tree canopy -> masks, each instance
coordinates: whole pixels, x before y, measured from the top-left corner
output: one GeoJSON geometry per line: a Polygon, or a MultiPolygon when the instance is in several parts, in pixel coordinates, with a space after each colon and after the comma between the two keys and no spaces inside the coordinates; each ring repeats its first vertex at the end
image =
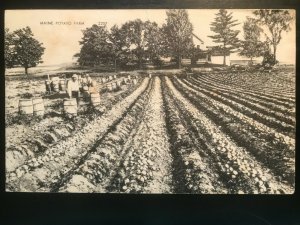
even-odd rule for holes
{"type": "Polygon", "coordinates": [[[249,57],[252,62],[252,58],[257,57],[263,56],[264,53],[267,49],[267,44],[264,42],[260,41],[262,29],[258,26],[256,20],[253,18],[247,17],[247,19],[245,22],[243,26],[244,36],[244,41],[241,41],[241,50],[239,54],[243,56],[249,57]]]}
{"type": "Polygon", "coordinates": [[[170,9],[172,10],[167,10],[166,14],[167,14],[166,24],[163,24],[162,29],[162,44],[165,49],[164,56],[170,56],[176,58],[177,63],[179,68],[181,68],[181,60],[182,56],[190,54],[188,53],[193,47],[193,41],[192,36],[193,26],[189,20],[187,11],[183,9],[170,9]]]}
{"type": "Polygon", "coordinates": [[[280,42],[282,38],[282,31],[286,31],[286,32],[290,30],[290,25],[293,18],[290,14],[288,10],[279,10],[259,9],[261,10],[256,10],[254,11],[254,15],[255,15],[259,24],[264,26],[268,29],[270,34],[265,33],[268,42],[270,42],[273,48],[274,61],[276,61],[276,59],[277,47],[280,42]]]}
{"type": "Polygon", "coordinates": [[[42,63],[41,58],[43,54],[45,49],[39,41],[34,38],[30,26],[25,28],[19,29],[11,33],[7,29],[5,32],[5,59],[6,67],[9,68],[16,66],[21,66],[25,68],[25,74],[28,74],[28,68],[37,66],[37,64],[42,63]]]}
{"type": "Polygon", "coordinates": [[[238,48],[239,43],[239,39],[237,37],[240,31],[236,30],[232,30],[234,29],[232,28],[238,25],[237,20],[233,19],[232,13],[228,13],[228,11],[224,9],[220,9],[211,25],[211,30],[215,33],[217,34],[209,36],[207,36],[213,39],[213,42],[217,43],[221,43],[220,49],[222,49],[224,59],[223,62],[224,66],[226,63],[226,54],[229,52],[233,52],[233,50],[238,48]]]}
{"type": "Polygon", "coordinates": [[[94,65],[98,64],[102,62],[107,62],[111,56],[111,51],[109,43],[107,42],[109,34],[105,27],[100,26],[96,25],[92,25],[92,27],[84,29],[83,32],[83,36],[81,41],[79,42],[82,46],[79,55],[78,53],[79,58],[78,60],[81,66],[82,65],[94,65]]]}

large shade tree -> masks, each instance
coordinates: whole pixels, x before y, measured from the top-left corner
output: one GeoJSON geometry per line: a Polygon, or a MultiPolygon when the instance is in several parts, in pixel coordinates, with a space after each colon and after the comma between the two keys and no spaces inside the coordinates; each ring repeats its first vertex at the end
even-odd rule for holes
{"type": "Polygon", "coordinates": [[[211,31],[212,31],[217,34],[209,36],[208,37],[212,38],[213,42],[222,44],[218,47],[220,48],[223,54],[223,64],[226,65],[226,55],[229,53],[233,52],[237,49],[239,45],[239,41],[237,37],[240,31],[232,29],[237,25],[238,25],[237,20],[233,19],[232,13],[230,13],[225,9],[220,9],[211,25],[211,31]]]}
{"type": "Polygon", "coordinates": [[[5,68],[12,68],[15,64],[16,52],[14,51],[13,38],[13,33],[8,30],[10,29],[6,28],[5,29],[5,45],[4,49],[5,59],[5,68]]]}
{"type": "Polygon", "coordinates": [[[161,65],[162,61],[160,60],[160,56],[163,52],[162,44],[161,40],[161,36],[162,36],[160,31],[161,31],[157,24],[158,23],[147,21],[144,23],[145,33],[144,31],[145,49],[145,57],[150,59],[151,62],[156,65],[161,65]]]}
{"type": "Polygon", "coordinates": [[[263,55],[268,49],[267,43],[261,41],[261,34],[262,30],[257,24],[256,20],[253,18],[247,17],[247,19],[244,24],[243,27],[244,35],[244,39],[241,43],[241,50],[239,54],[250,58],[251,62],[254,57],[258,57],[263,56],[263,55]]]}
{"type": "Polygon", "coordinates": [[[255,9],[254,14],[257,18],[257,22],[267,28],[269,32],[269,35],[265,32],[267,39],[270,43],[273,48],[274,61],[276,62],[276,59],[277,47],[280,42],[282,38],[282,31],[288,31],[292,28],[290,26],[293,19],[292,15],[290,14],[289,10],[276,10],[262,9],[260,10],[256,10],[255,9]]]}
{"type": "Polygon", "coordinates": [[[181,68],[181,64],[182,56],[188,55],[190,51],[193,47],[193,42],[192,35],[193,27],[189,19],[187,11],[183,9],[172,9],[166,11],[167,16],[166,23],[162,27],[162,39],[163,43],[162,44],[165,50],[164,55],[169,56],[175,58],[178,64],[178,68],[181,68]]]}
{"type": "Polygon", "coordinates": [[[139,68],[141,67],[144,59],[145,49],[145,41],[143,37],[144,33],[144,24],[140,19],[136,19],[136,20],[126,22],[126,23],[122,25],[121,29],[122,31],[123,29],[126,34],[126,42],[130,44],[130,48],[131,52],[136,59],[139,68]]]}
{"type": "Polygon", "coordinates": [[[7,69],[16,66],[20,66],[24,67],[26,76],[28,73],[28,69],[36,66],[40,63],[42,63],[41,59],[45,49],[39,41],[32,36],[34,36],[32,32],[30,27],[19,29],[9,34],[9,30],[6,30],[5,35],[6,33],[5,40],[5,62],[7,69]]]}
{"type": "Polygon", "coordinates": [[[117,25],[114,25],[110,30],[109,39],[108,41],[110,45],[112,60],[114,63],[115,71],[117,70],[117,66],[118,64],[122,66],[126,64],[128,61],[128,57],[130,53],[130,43],[126,41],[126,33],[124,29],[120,29],[117,25]]]}
{"type": "Polygon", "coordinates": [[[83,36],[81,41],[79,42],[82,46],[80,52],[75,56],[79,56],[78,61],[80,65],[98,65],[102,63],[107,63],[109,60],[111,56],[111,50],[110,45],[108,42],[109,33],[105,27],[94,24],[92,27],[86,28],[83,32],[83,36]]]}

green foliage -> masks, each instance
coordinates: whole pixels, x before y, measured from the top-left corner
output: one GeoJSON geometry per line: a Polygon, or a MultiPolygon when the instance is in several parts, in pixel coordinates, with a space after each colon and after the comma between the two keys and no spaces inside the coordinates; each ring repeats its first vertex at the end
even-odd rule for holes
{"type": "Polygon", "coordinates": [[[181,68],[181,60],[182,56],[190,54],[188,53],[193,47],[193,43],[192,34],[193,28],[191,23],[189,20],[187,11],[183,9],[173,9],[166,12],[167,15],[166,24],[163,24],[161,31],[162,35],[161,40],[162,47],[165,51],[161,53],[165,56],[169,56],[176,59],[179,68],[181,68]]]}
{"type": "Polygon", "coordinates": [[[80,52],[77,56],[79,56],[78,60],[79,64],[84,66],[87,65],[98,65],[101,63],[107,63],[112,55],[111,54],[111,47],[109,43],[107,42],[109,34],[106,28],[96,25],[92,25],[92,27],[84,29],[83,32],[83,37],[81,41],[79,42],[82,46],[80,52]]]}
{"type": "Polygon", "coordinates": [[[232,13],[228,13],[226,9],[220,9],[218,13],[216,15],[214,22],[211,23],[211,30],[217,34],[209,36],[207,36],[213,39],[213,42],[222,44],[223,45],[219,46],[224,55],[223,54],[224,58],[223,64],[225,65],[226,59],[226,54],[229,52],[234,52],[234,50],[238,48],[239,42],[237,35],[238,35],[240,31],[231,29],[237,25],[238,25],[237,20],[233,20],[233,18],[232,13]]]}
{"type": "Polygon", "coordinates": [[[13,43],[13,33],[9,32],[9,29],[6,28],[5,31],[5,50],[4,48],[5,54],[5,67],[8,68],[12,68],[15,64],[14,60],[16,59],[15,55],[13,43]]]}
{"type": "Polygon", "coordinates": [[[158,23],[147,21],[144,24],[145,27],[144,38],[146,42],[145,45],[146,50],[145,51],[145,57],[150,59],[153,64],[157,66],[161,66],[162,64],[162,60],[160,60],[160,56],[162,53],[163,47],[162,49],[161,42],[162,37],[161,32],[161,31],[157,24],[158,23]]]}
{"type": "Polygon", "coordinates": [[[116,70],[117,66],[122,67],[129,63],[136,64],[141,67],[148,57],[151,60],[156,60],[159,53],[159,45],[158,41],[159,37],[159,29],[156,23],[148,22],[150,21],[143,22],[139,19],[132,21],[128,21],[119,28],[116,24],[111,28],[109,33],[105,28],[95,25],[83,31],[83,37],[80,43],[82,45],[80,53],[76,54],[79,58],[78,62],[82,65],[97,65],[101,63],[108,64],[113,63],[116,70]]]}
{"type": "Polygon", "coordinates": [[[273,54],[272,54],[268,51],[266,51],[263,56],[262,66],[263,65],[265,67],[273,66],[279,62],[276,60],[275,59],[273,54]]]}
{"type": "Polygon", "coordinates": [[[8,29],[5,30],[5,64],[8,69],[15,66],[21,66],[25,68],[26,75],[28,68],[37,66],[37,64],[42,63],[41,58],[43,54],[45,49],[39,41],[33,38],[33,34],[29,26],[25,28],[19,29],[10,34],[8,29]]]}
{"type": "Polygon", "coordinates": [[[144,29],[144,23],[139,19],[137,19],[133,21],[129,21],[122,25],[121,29],[125,30],[126,36],[126,42],[130,44],[131,53],[133,54],[133,61],[137,61],[138,66],[141,67],[143,61],[143,57],[145,53],[145,41],[143,37],[144,29]]]}
{"type": "Polygon", "coordinates": [[[126,39],[126,33],[124,29],[120,29],[117,25],[114,25],[110,30],[109,41],[111,45],[111,52],[113,56],[114,63],[117,64],[117,63],[121,66],[122,66],[126,65],[129,61],[130,48],[130,44],[126,39]]]}
{"type": "Polygon", "coordinates": [[[241,50],[239,54],[243,56],[249,57],[252,60],[253,57],[259,57],[263,55],[266,50],[267,52],[268,47],[266,43],[260,41],[260,38],[262,30],[257,24],[256,20],[252,18],[247,17],[247,19],[243,26],[244,34],[244,41],[241,41],[241,50]]]}
{"type": "Polygon", "coordinates": [[[267,40],[273,47],[274,63],[276,60],[276,56],[277,46],[280,42],[282,38],[281,33],[282,35],[282,31],[284,31],[288,32],[290,29],[290,25],[293,18],[290,14],[288,10],[276,10],[262,9],[260,10],[256,10],[255,9],[254,14],[257,18],[257,22],[261,25],[265,26],[269,31],[269,35],[265,33],[267,40]]]}

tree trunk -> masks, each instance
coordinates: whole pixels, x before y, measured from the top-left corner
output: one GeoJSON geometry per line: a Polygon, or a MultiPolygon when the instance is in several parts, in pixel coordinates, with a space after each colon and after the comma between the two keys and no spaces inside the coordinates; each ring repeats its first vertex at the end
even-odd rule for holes
{"type": "Polygon", "coordinates": [[[182,59],[181,54],[179,54],[178,59],[178,68],[181,69],[181,57],[182,59]]]}
{"type": "Polygon", "coordinates": [[[274,55],[274,64],[276,64],[276,55],[277,47],[275,43],[273,46],[274,50],[273,48],[274,52],[273,53],[274,55]]]}
{"type": "Polygon", "coordinates": [[[28,77],[28,67],[25,67],[25,73],[28,77]]]}
{"type": "Polygon", "coordinates": [[[225,43],[224,41],[223,48],[224,54],[223,63],[224,67],[226,64],[226,52],[225,47],[225,43]]]}

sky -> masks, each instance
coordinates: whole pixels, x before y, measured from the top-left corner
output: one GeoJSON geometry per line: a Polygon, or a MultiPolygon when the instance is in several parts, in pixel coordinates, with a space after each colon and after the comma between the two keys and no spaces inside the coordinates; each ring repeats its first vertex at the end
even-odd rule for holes
{"type": "MultiPolygon", "coordinates": [[[[80,47],[79,42],[82,37],[82,30],[100,22],[106,22],[108,29],[116,24],[120,26],[127,21],[131,20],[140,19],[143,21],[149,20],[156,23],[161,26],[166,20],[166,10],[141,9],[139,10],[121,10],[116,9],[112,10],[5,10],[5,28],[9,28],[12,31],[28,26],[31,28],[35,38],[41,42],[46,49],[42,58],[44,62],[42,65],[54,65],[64,63],[68,63],[73,61],[73,55],[80,51],[80,47]]],[[[205,45],[200,47],[205,50],[206,46],[217,45],[207,36],[213,34],[210,29],[210,23],[213,21],[218,10],[198,9],[187,9],[190,21],[193,25],[193,33],[202,39],[205,45]]],[[[290,32],[282,32],[282,39],[278,46],[277,55],[277,59],[283,63],[295,63],[296,47],[296,35],[295,20],[293,20],[290,32]]],[[[238,38],[243,39],[242,27],[247,16],[252,16],[253,10],[246,9],[227,10],[233,13],[233,19],[238,19],[240,24],[234,28],[241,31],[238,38]]],[[[295,16],[295,10],[290,13],[295,16]]]]}

